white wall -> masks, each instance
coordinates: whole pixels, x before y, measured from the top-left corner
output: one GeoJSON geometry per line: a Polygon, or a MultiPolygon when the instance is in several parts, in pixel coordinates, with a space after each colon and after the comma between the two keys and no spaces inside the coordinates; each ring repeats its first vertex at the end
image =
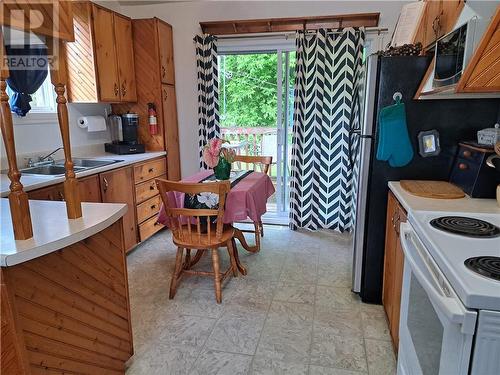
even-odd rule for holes
{"type": "MultiPolygon", "coordinates": [[[[36,123],[32,124],[24,123],[18,124],[14,114],[14,130],[16,149],[19,161],[26,157],[39,156],[45,154],[50,151],[62,146],[61,136],[58,123],[56,118],[51,123],[36,123]]],[[[86,130],[78,127],[76,122],[79,117],[85,115],[105,115],[105,109],[110,110],[110,106],[106,104],[68,104],[69,120],[70,138],[72,149],[82,149],[91,147],[96,150],[98,148],[92,145],[102,145],[106,142],[110,142],[110,134],[109,129],[105,131],[90,133],[86,130]]],[[[6,169],[6,156],[3,141],[0,136],[0,169],[6,169]]],[[[57,157],[63,156],[61,152],[57,157]]],[[[104,151],[104,145],[101,150],[104,151]]]]}
{"type": "Polygon", "coordinates": [[[204,21],[282,17],[332,15],[348,13],[381,12],[380,26],[391,28],[385,42],[389,39],[404,1],[197,1],[195,2],[179,2],[142,6],[128,6],[122,2],[121,11],[132,18],[139,18],[158,17],[173,25],[174,45],[174,56],[176,75],[176,83],[182,176],[193,174],[198,168],[198,156],[197,99],[196,76],[195,51],[192,39],[196,34],[201,32],[199,22],[204,21]]]}

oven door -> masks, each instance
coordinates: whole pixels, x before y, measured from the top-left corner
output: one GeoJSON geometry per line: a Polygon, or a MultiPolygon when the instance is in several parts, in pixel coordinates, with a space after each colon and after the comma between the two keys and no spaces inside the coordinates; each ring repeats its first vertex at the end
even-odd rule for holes
{"type": "Polygon", "coordinates": [[[445,374],[464,375],[468,373],[473,335],[474,335],[477,313],[466,309],[445,278],[434,261],[421,242],[412,228],[408,223],[401,223],[401,242],[405,258],[399,334],[400,338],[398,358],[398,375],[432,375],[445,374]]]}

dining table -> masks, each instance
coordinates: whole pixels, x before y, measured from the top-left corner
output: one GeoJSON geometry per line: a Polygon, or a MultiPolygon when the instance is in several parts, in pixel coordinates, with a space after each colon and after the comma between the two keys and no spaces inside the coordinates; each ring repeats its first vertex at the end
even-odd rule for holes
{"type": "MultiPolygon", "coordinates": [[[[226,198],[223,222],[232,225],[236,222],[242,222],[249,219],[254,223],[261,223],[261,218],[266,212],[266,208],[267,200],[275,193],[275,189],[271,179],[267,174],[256,171],[252,171],[231,182],[231,188],[226,198]]],[[[256,253],[260,251],[260,247],[256,245],[252,246],[247,242],[241,229],[235,227],[234,241],[235,256],[239,271],[245,276],[247,272],[246,269],[239,260],[235,239],[237,239],[245,250],[252,253],[256,253]]],[[[211,170],[203,170],[199,172],[181,180],[181,182],[202,182],[212,178],[214,172],[211,170]]],[[[168,226],[168,219],[162,204],[158,217],[158,222],[168,226]]],[[[179,208],[183,208],[185,203],[184,194],[178,193],[175,197],[175,203],[179,208]]],[[[203,250],[198,250],[196,254],[191,261],[190,268],[198,262],[203,254],[203,250]]],[[[232,175],[236,175],[238,171],[232,171],[232,175]]]]}

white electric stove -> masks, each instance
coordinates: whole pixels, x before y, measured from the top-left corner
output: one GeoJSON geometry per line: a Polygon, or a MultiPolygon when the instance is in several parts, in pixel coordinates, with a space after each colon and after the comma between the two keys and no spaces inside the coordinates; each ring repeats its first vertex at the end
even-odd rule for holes
{"type": "Polygon", "coordinates": [[[500,214],[414,211],[409,214],[408,223],[402,223],[400,236],[405,257],[401,309],[398,375],[428,374],[452,375],[496,375],[500,368],[500,214]]]}

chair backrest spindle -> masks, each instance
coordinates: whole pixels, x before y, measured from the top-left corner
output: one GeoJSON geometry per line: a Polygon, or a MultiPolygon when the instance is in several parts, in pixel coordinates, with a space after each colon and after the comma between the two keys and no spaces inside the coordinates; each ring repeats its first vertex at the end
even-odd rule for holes
{"type": "Polygon", "coordinates": [[[204,237],[204,228],[206,225],[206,233],[208,238],[208,242],[211,243],[213,238],[213,230],[212,226],[215,226],[215,236],[218,241],[221,238],[224,226],[223,219],[225,207],[226,196],[230,189],[230,185],[229,181],[224,181],[204,183],[193,183],[175,182],[162,179],[155,179],[162,200],[167,217],[175,239],[201,244],[204,237]],[[218,207],[211,209],[179,208],[175,202],[177,201],[176,193],[195,195],[206,193],[216,194],[218,198],[218,207]],[[215,225],[211,222],[213,218],[217,218],[215,225]],[[196,229],[196,236],[192,235],[196,229]]]}

